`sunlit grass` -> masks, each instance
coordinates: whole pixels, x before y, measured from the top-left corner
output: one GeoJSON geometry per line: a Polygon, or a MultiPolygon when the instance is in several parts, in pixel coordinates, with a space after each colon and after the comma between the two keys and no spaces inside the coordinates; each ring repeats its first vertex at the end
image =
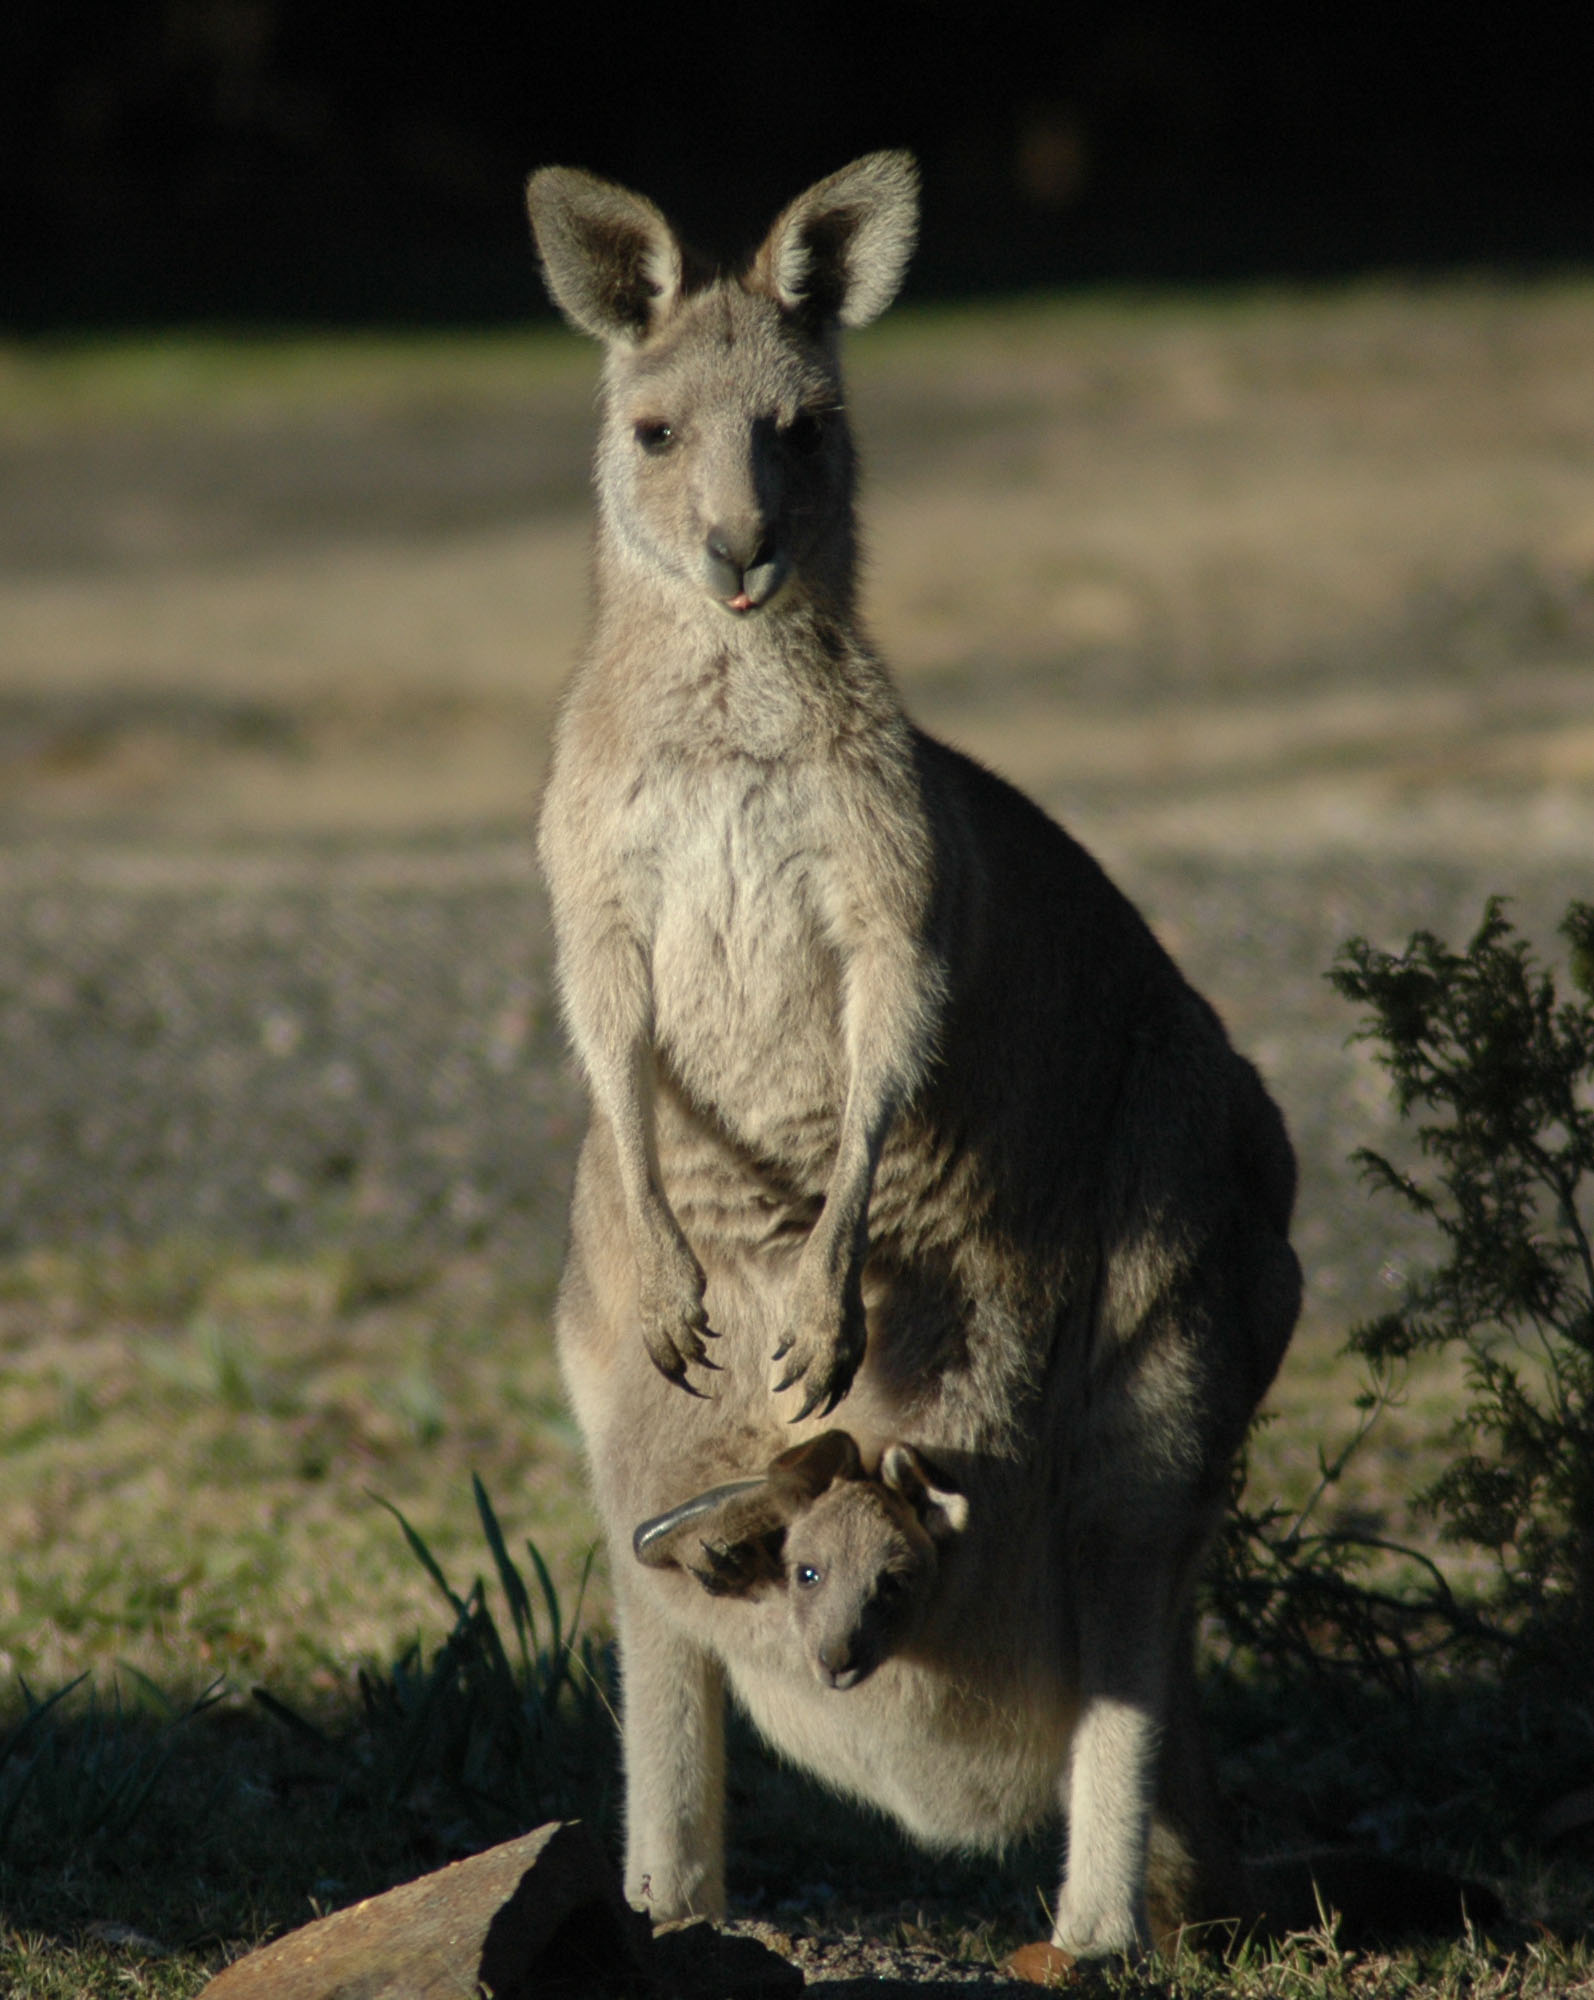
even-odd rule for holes
{"type": "Polygon", "coordinates": [[[0,1678],[22,1673],[41,1686],[127,1661],[154,1677],[186,1684],[223,1668],[326,1694],[433,1612],[428,1590],[372,1494],[400,1504],[446,1561],[476,1538],[469,1477],[479,1470],[513,1525],[531,1530],[556,1563],[578,1570],[596,1534],[548,1340],[545,1294],[479,1268],[456,1266],[387,1296],[382,1277],[351,1258],[270,1262],[186,1247],[106,1260],[33,1259],[2,1274],[0,1418],[9,1447],[0,1461],[0,1530],[11,1557],[0,1585],[0,1678]]]}
{"type": "Polygon", "coordinates": [[[518,330],[403,334],[266,332],[250,328],[0,342],[0,433],[68,429],[112,420],[155,421],[176,417],[245,425],[260,418],[327,413],[374,414],[406,406],[430,407],[515,401],[565,385],[578,390],[596,374],[591,346],[549,323],[518,330]]]}

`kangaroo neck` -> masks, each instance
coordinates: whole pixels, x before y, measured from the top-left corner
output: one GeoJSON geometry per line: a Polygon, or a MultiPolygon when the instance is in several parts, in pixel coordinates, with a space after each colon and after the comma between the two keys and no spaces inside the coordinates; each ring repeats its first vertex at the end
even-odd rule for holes
{"type": "Polygon", "coordinates": [[[855,734],[859,728],[901,717],[900,699],[888,673],[863,636],[851,603],[838,604],[793,582],[779,600],[755,612],[738,616],[658,569],[637,564],[622,541],[600,532],[597,554],[593,659],[621,672],[625,684],[651,704],[653,722],[672,732],[677,724],[759,753],[798,731],[855,734]]]}

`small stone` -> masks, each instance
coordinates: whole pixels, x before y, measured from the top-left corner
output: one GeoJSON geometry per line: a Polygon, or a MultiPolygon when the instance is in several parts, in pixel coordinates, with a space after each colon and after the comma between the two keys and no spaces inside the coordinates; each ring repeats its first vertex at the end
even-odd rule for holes
{"type": "Polygon", "coordinates": [[[172,1955],[172,1947],[161,1943],[135,1928],[119,1922],[106,1920],[90,1922],[85,1928],[87,1935],[114,1948],[136,1952],[147,1957],[167,1957],[172,1955]]]}
{"type": "Polygon", "coordinates": [[[1076,1967],[1075,1958],[1055,1945],[1045,1942],[1036,1942],[1018,1948],[1003,1962],[1002,1970],[1012,1978],[1043,1986],[1059,1988],[1073,1983],[1076,1967]]]}

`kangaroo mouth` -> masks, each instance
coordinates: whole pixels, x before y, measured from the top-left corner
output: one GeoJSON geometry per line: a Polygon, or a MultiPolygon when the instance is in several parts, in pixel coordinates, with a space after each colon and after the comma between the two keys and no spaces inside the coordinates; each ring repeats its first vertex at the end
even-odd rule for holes
{"type": "Polygon", "coordinates": [[[734,616],[745,617],[768,607],[782,589],[790,573],[790,564],[784,556],[778,555],[751,568],[739,577],[731,579],[732,587],[726,587],[727,580],[722,576],[711,580],[712,595],[734,616]]]}

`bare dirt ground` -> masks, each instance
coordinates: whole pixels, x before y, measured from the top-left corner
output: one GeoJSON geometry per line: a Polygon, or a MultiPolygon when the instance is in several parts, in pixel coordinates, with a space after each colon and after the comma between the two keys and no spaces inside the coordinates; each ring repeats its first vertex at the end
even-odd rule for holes
{"type": "MultiPolygon", "coordinates": [[[[562,1053],[530,835],[553,701],[582,629],[592,361],[573,341],[520,340],[246,347],[213,340],[98,354],[0,353],[0,1040],[6,1067],[0,1255],[15,1270],[132,1245],[234,1245],[243,1258],[312,1257],[334,1244],[382,1258],[512,1267],[545,1300],[581,1111],[562,1053]]],[[[1303,1163],[1299,1232],[1309,1299],[1259,1470],[1288,1489],[1353,1419],[1338,1345],[1422,1245],[1359,1185],[1348,1152],[1393,1138],[1383,1079],[1322,975],[1351,933],[1395,947],[1420,925],[1461,941],[1497,891],[1546,955],[1568,897],[1594,895],[1594,289],[1453,286],[907,315],[856,344],[855,407],[865,450],[870,619],[918,717],[1030,788],[1106,861],[1263,1069],[1288,1113],[1303,1163]]],[[[1391,1521],[1449,1410],[1438,1383],[1391,1419],[1377,1464],[1341,1503],[1391,1521]]],[[[60,1338],[61,1319],[29,1309],[0,1332],[19,1376],[60,1338]]],[[[37,1548],[72,1537],[76,1502],[32,1523],[37,1548]]]]}

